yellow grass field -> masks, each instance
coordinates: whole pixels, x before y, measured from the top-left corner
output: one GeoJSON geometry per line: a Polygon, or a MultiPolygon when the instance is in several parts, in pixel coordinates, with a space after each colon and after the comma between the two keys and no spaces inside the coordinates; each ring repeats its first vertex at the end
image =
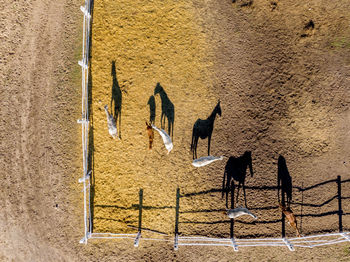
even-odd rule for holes
{"type": "MultiPolygon", "coordinates": [[[[210,70],[211,63],[210,52],[203,34],[197,26],[191,5],[186,1],[159,1],[156,9],[153,1],[118,1],[96,1],[94,8],[91,69],[92,79],[92,106],[93,128],[95,194],[94,201],[94,232],[124,232],[135,231],[126,225],[137,226],[138,216],[138,209],[132,206],[138,204],[138,195],[140,187],[144,189],[144,205],[152,208],[144,210],[143,227],[171,234],[174,231],[176,188],[183,190],[207,189],[209,185],[204,183],[209,175],[191,166],[192,157],[190,147],[193,124],[198,117],[206,118],[217,103],[218,97],[212,90],[213,85],[210,70]],[[147,104],[149,97],[153,95],[157,83],[161,84],[175,108],[175,116],[173,138],[174,149],[168,156],[160,135],[156,131],[153,150],[149,150],[145,121],[150,119],[150,110],[147,104]],[[121,140],[114,140],[109,136],[103,106],[111,104],[113,82],[112,65],[115,61],[116,77],[121,90],[122,101],[121,118],[121,140]]],[[[155,125],[160,127],[161,107],[161,98],[155,94],[156,110],[155,125]]]]}

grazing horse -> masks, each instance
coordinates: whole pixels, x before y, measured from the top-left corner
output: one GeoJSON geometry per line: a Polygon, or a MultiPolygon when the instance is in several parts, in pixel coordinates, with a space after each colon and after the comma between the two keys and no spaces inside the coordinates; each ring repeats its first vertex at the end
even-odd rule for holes
{"type": "Polygon", "coordinates": [[[284,205],[285,197],[284,197],[286,194],[286,198],[287,206],[290,207],[290,203],[292,199],[292,179],[290,175],[287,167],[285,158],[281,155],[280,155],[278,159],[278,174],[277,178],[278,190],[278,200],[280,200],[280,196],[279,192],[281,188],[282,194],[281,192],[282,198],[282,202],[284,205]]]}
{"type": "Polygon", "coordinates": [[[253,176],[252,159],[250,151],[246,151],[242,156],[238,157],[230,157],[227,162],[224,173],[223,180],[222,197],[224,196],[224,192],[226,192],[226,207],[228,207],[228,194],[230,187],[235,188],[234,181],[235,180],[239,182],[237,191],[236,202],[238,202],[238,198],[239,188],[242,186],[244,193],[245,206],[247,207],[245,187],[246,170],[249,165],[250,173],[252,178],[253,176]],[[225,176],[227,181],[225,186],[225,176]]]}
{"type": "Polygon", "coordinates": [[[210,146],[212,133],[213,131],[214,123],[217,113],[220,117],[222,115],[221,114],[220,99],[211,114],[208,118],[204,120],[200,119],[197,119],[195,123],[194,123],[192,136],[191,149],[192,153],[193,151],[193,159],[197,159],[197,146],[199,138],[204,139],[208,137],[208,157],[210,154],[210,146]]]}
{"type": "Polygon", "coordinates": [[[165,118],[169,119],[168,120],[168,134],[172,137],[173,137],[173,133],[174,117],[174,105],[170,100],[167,95],[160,83],[157,83],[157,84],[154,90],[154,95],[159,94],[161,99],[161,106],[162,110],[161,117],[161,128],[165,130],[165,118]]]}
{"type": "Polygon", "coordinates": [[[293,212],[290,208],[291,207],[287,207],[280,202],[279,201],[279,205],[283,213],[286,217],[288,221],[288,224],[295,229],[298,237],[301,237],[299,230],[297,226],[297,221],[295,216],[293,212]]]}

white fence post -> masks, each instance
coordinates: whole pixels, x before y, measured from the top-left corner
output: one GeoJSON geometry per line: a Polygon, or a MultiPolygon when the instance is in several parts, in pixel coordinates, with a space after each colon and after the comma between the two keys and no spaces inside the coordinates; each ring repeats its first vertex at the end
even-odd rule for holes
{"type": "Polygon", "coordinates": [[[232,245],[235,252],[236,251],[237,253],[238,249],[238,246],[234,239],[235,238],[231,238],[232,245]]]}
{"type": "Polygon", "coordinates": [[[285,238],[282,239],[283,241],[286,245],[290,251],[295,251],[295,250],[292,244],[285,238]]]}

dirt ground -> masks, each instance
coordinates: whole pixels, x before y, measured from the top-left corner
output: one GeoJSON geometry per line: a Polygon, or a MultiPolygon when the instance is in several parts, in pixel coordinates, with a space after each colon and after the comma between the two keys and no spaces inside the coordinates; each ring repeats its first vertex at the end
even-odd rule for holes
{"type": "MultiPolygon", "coordinates": [[[[252,151],[254,177],[247,177],[247,187],[276,186],[278,155],[284,155],[294,186],[306,187],[341,176],[343,180],[349,179],[350,139],[349,82],[350,50],[349,1],[310,1],[300,4],[290,0],[270,1],[257,0],[217,1],[95,1],[91,74],[92,80],[93,167],[95,180],[94,213],[94,231],[133,231],[127,225],[136,225],[133,206],[137,201],[139,187],[144,189],[144,204],[150,207],[145,213],[143,226],[172,235],[174,226],[175,190],[178,186],[185,197],[181,198],[180,233],[191,235],[227,236],[229,223],[211,223],[227,220],[224,215],[212,211],[226,208],[219,192],[200,193],[220,188],[226,159],[200,169],[191,167],[190,146],[192,127],[197,118],[206,118],[220,99],[222,115],[215,120],[211,151],[212,155],[239,156],[247,150],[252,151]],[[144,121],[150,117],[147,101],[154,94],[156,107],[155,125],[160,125],[161,106],[160,95],[153,92],[159,81],[175,108],[173,151],[167,156],[159,136],[155,134],[154,149],[149,153],[144,121]],[[122,99],[120,141],[109,139],[102,106],[110,105],[113,82],[112,64],[115,60],[116,76],[122,99]]],[[[1,175],[2,179],[0,223],[0,261],[229,261],[233,260],[292,261],[350,261],[349,244],[289,252],[286,248],[242,248],[237,254],[230,248],[196,247],[181,247],[176,253],[169,243],[143,242],[135,249],[131,240],[91,240],[86,246],[79,243],[83,230],[81,185],[76,182],[81,175],[81,130],[76,121],[80,116],[81,97],[79,60],[81,55],[82,16],[79,7],[82,1],[18,1],[0,2],[2,47],[0,59],[1,81],[1,175]]],[[[305,234],[337,230],[337,215],[318,216],[337,209],[337,200],[326,202],[336,194],[336,183],[329,183],[303,193],[294,188],[292,206],[305,234]]],[[[247,188],[248,205],[261,221],[278,219],[276,190],[256,190],[247,188]]],[[[280,235],[280,223],[250,224],[243,217],[235,226],[237,237],[280,235]]],[[[349,230],[350,224],[348,199],[343,199],[343,230],[349,230]]],[[[198,156],[206,155],[206,141],[199,141],[198,156]]],[[[345,198],[350,196],[348,182],[341,187],[345,198]]],[[[287,236],[295,234],[287,227],[287,236]]]]}

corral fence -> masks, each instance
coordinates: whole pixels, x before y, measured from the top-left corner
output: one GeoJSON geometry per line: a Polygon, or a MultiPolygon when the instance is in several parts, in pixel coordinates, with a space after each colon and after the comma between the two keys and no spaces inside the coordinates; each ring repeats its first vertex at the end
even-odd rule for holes
{"type": "MultiPolygon", "coordinates": [[[[88,161],[89,121],[89,102],[88,98],[89,78],[89,66],[91,22],[92,18],[93,0],[85,0],[85,5],[80,7],[84,17],[83,22],[83,34],[82,59],[77,63],[81,66],[82,72],[82,117],[77,121],[82,127],[82,150],[83,172],[83,177],[78,180],[83,184],[84,227],[84,235],[80,242],[87,245],[88,239],[132,239],[136,248],[141,239],[145,241],[165,241],[173,243],[173,246],[176,251],[180,246],[221,246],[232,247],[236,252],[241,247],[266,246],[284,246],[293,251],[295,247],[313,248],[318,246],[329,245],[350,241],[350,232],[342,232],[342,217],[343,213],[341,199],[347,199],[350,197],[338,197],[338,210],[330,213],[338,212],[339,222],[339,233],[332,233],[309,236],[305,236],[297,238],[287,238],[283,236],[279,238],[237,239],[231,234],[231,238],[213,238],[202,236],[180,236],[179,231],[179,218],[180,200],[182,196],[180,194],[180,189],[177,189],[176,196],[175,221],[174,230],[174,237],[170,238],[148,238],[142,237],[142,217],[143,195],[143,190],[140,188],[138,209],[139,207],[138,231],[133,234],[102,233],[92,232],[92,222],[90,189],[91,183],[91,170],[89,170],[88,161]]],[[[338,188],[338,195],[341,195],[341,184],[344,182],[349,182],[349,180],[340,182],[340,176],[337,179],[324,182],[325,183],[337,182],[338,188]]],[[[308,190],[314,188],[312,187],[300,190],[308,190]]]]}

